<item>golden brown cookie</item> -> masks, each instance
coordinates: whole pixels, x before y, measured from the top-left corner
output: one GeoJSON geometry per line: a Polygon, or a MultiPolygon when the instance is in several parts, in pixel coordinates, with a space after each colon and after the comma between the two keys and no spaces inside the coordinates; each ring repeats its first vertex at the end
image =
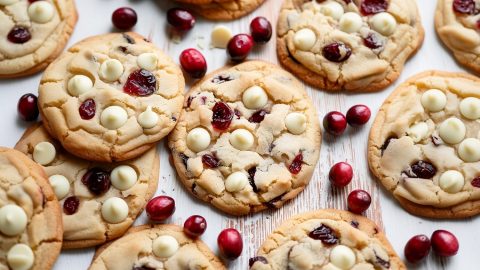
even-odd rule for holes
{"type": "Polygon", "coordinates": [[[186,4],[186,6],[196,13],[208,19],[215,20],[233,20],[244,16],[250,13],[260,6],[265,0],[176,0],[177,2],[181,2],[186,4]]]}

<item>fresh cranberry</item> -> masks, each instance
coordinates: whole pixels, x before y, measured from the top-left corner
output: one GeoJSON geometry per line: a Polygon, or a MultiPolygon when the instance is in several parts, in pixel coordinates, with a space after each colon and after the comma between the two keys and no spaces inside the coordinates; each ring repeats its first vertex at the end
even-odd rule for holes
{"type": "Polygon", "coordinates": [[[455,12],[462,14],[475,14],[476,8],[475,1],[473,0],[454,0],[453,3],[453,8],[455,12]]]}
{"type": "Polygon", "coordinates": [[[137,13],[132,8],[126,7],[122,7],[115,10],[112,15],[112,22],[115,27],[121,30],[128,30],[134,27],[137,22],[137,13]]]}
{"type": "Polygon", "coordinates": [[[100,195],[106,193],[109,189],[111,184],[110,179],[110,173],[99,168],[91,168],[83,175],[82,180],[81,180],[84,185],[86,185],[90,192],[94,194],[95,195],[100,195]]]}
{"type": "Polygon", "coordinates": [[[34,94],[28,93],[29,94],[24,94],[19,100],[17,106],[17,110],[19,115],[22,120],[27,121],[32,121],[36,120],[39,114],[39,112],[37,104],[37,98],[34,94]]]}
{"type": "Polygon", "coordinates": [[[202,163],[208,168],[215,168],[219,167],[220,163],[216,156],[214,155],[208,154],[206,154],[202,156],[202,163]]]}
{"type": "Polygon", "coordinates": [[[339,243],[339,238],[334,230],[327,226],[322,224],[309,233],[309,237],[315,240],[321,240],[323,244],[328,245],[334,245],[338,243],[339,243]]]}
{"type": "Polygon", "coordinates": [[[256,43],[262,44],[266,43],[271,39],[272,35],[272,27],[270,22],[264,17],[255,17],[251,22],[250,27],[251,35],[253,39],[256,43]]]}
{"type": "Polygon", "coordinates": [[[124,92],[134,96],[149,96],[153,94],[156,90],[156,83],[157,83],[155,75],[150,72],[149,70],[140,69],[131,73],[128,78],[123,88],[124,92]]]}
{"type": "Polygon", "coordinates": [[[356,105],[352,107],[347,111],[346,117],[348,124],[353,127],[358,127],[363,125],[367,123],[369,120],[371,116],[371,112],[369,108],[367,106],[363,105],[356,105]]]}
{"type": "Polygon", "coordinates": [[[175,203],[174,199],[168,196],[157,196],[149,201],[146,207],[146,211],[149,218],[153,221],[157,222],[161,222],[167,219],[172,216],[175,211],[175,203]]]}
{"type": "Polygon", "coordinates": [[[72,196],[67,198],[66,198],[63,205],[64,213],[67,215],[72,215],[76,213],[78,209],[79,205],[79,200],[76,196],[72,196]]]}
{"type": "Polygon", "coordinates": [[[411,165],[411,171],[414,175],[408,175],[413,178],[417,178],[430,179],[434,177],[437,171],[435,166],[429,162],[420,160],[416,162],[411,165]]]}
{"type": "Polygon", "coordinates": [[[11,29],[12,30],[8,33],[7,37],[10,42],[18,44],[22,44],[25,43],[31,39],[31,35],[28,29],[24,27],[20,26],[16,26],[11,29]]]}
{"type": "Polygon", "coordinates": [[[200,236],[205,232],[207,227],[207,223],[204,217],[198,215],[195,215],[191,216],[185,221],[184,226],[184,231],[188,236],[192,238],[196,238],[200,236]]]}
{"type": "Polygon", "coordinates": [[[261,256],[255,256],[257,257],[250,258],[249,261],[249,267],[251,267],[257,262],[264,264],[268,264],[268,260],[265,257],[261,256]]]}
{"type": "Polygon", "coordinates": [[[339,42],[335,42],[325,46],[322,50],[322,55],[328,60],[334,62],[341,62],[345,61],[350,57],[352,52],[350,46],[349,48],[346,44],[339,42]]]}
{"type": "Polygon", "coordinates": [[[459,249],[459,243],[457,239],[451,232],[444,230],[438,230],[434,231],[431,237],[432,247],[435,252],[439,255],[444,257],[448,257],[456,255],[459,249]]]}
{"type": "Polygon", "coordinates": [[[416,263],[422,260],[429,254],[431,247],[431,243],[429,239],[426,235],[417,235],[413,237],[412,237],[407,243],[404,249],[404,253],[407,260],[411,263],[416,263]]]}
{"type": "Polygon", "coordinates": [[[176,29],[180,31],[187,31],[193,28],[195,24],[196,21],[194,16],[187,10],[179,8],[172,8],[167,11],[167,20],[170,25],[176,29]]]}
{"type": "Polygon", "coordinates": [[[345,116],[341,113],[336,111],[331,111],[333,112],[330,112],[324,117],[323,122],[324,129],[329,133],[335,135],[339,136],[340,135],[344,132],[347,126],[347,121],[345,116]]]}
{"type": "Polygon", "coordinates": [[[373,49],[377,49],[383,46],[383,45],[381,41],[378,37],[378,35],[373,33],[369,33],[363,40],[364,45],[369,48],[373,50],[373,49]]]}
{"type": "Polygon", "coordinates": [[[94,100],[92,99],[87,99],[80,105],[79,109],[79,113],[82,119],[87,120],[91,119],[95,116],[96,110],[96,104],[94,100]]]}
{"type": "Polygon", "coordinates": [[[222,130],[227,130],[230,125],[234,115],[234,112],[226,103],[222,102],[217,102],[212,109],[213,113],[212,118],[212,125],[215,129],[222,130]]]}
{"type": "Polygon", "coordinates": [[[348,163],[344,162],[339,162],[334,165],[330,170],[329,175],[329,179],[332,184],[337,187],[341,188],[347,186],[351,181],[353,177],[353,172],[352,168],[348,163]]]}
{"type": "Polygon", "coordinates": [[[205,74],[207,70],[207,63],[202,53],[197,50],[193,48],[190,48],[183,51],[180,56],[180,63],[185,72],[189,74],[192,78],[202,78],[205,74]]]}
{"type": "Polygon", "coordinates": [[[360,8],[363,15],[370,15],[386,11],[388,7],[388,0],[362,0],[362,2],[360,8]]]}
{"type": "Polygon", "coordinates": [[[217,242],[220,251],[223,256],[229,260],[233,260],[237,258],[241,255],[243,248],[243,242],[241,234],[237,230],[233,228],[229,228],[224,230],[218,235],[217,242]]]}
{"type": "Polygon", "coordinates": [[[471,185],[475,187],[480,188],[480,176],[475,178],[471,181],[471,185]]]}
{"type": "Polygon", "coordinates": [[[293,174],[297,174],[301,171],[303,162],[303,157],[302,153],[299,153],[294,159],[292,162],[289,167],[289,171],[293,174]]]}
{"type": "Polygon", "coordinates": [[[247,120],[250,122],[255,123],[259,123],[263,121],[267,112],[264,110],[260,110],[256,112],[247,120]]]}
{"type": "Polygon", "coordinates": [[[366,191],[358,189],[353,191],[348,195],[347,203],[348,201],[348,207],[349,211],[354,212],[352,213],[360,214],[367,210],[369,207],[371,203],[371,199],[370,194],[366,191]]]}
{"type": "Polygon", "coordinates": [[[233,61],[241,61],[245,60],[251,51],[253,46],[253,39],[250,35],[246,34],[239,34],[232,37],[227,46],[227,50],[228,54],[233,61]]]}

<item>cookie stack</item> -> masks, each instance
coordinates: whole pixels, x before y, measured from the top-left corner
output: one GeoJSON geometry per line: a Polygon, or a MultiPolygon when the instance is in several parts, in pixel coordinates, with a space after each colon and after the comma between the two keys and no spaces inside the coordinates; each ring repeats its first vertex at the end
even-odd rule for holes
{"type": "Polygon", "coordinates": [[[183,4],[187,7],[203,17],[212,20],[233,20],[244,16],[248,14],[253,11],[261,5],[265,0],[174,0],[183,4]]]}

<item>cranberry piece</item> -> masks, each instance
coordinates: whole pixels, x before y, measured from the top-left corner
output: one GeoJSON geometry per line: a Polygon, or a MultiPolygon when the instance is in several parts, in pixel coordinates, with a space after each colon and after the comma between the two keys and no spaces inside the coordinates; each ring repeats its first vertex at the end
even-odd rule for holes
{"type": "Polygon", "coordinates": [[[79,113],[82,119],[87,120],[91,119],[95,116],[96,110],[96,104],[94,100],[92,99],[87,99],[80,105],[79,109],[79,113]]]}
{"type": "Polygon", "coordinates": [[[337,187],[340,188],[347,186],[351,181],[353,177],[353,172],[352,168],[348,163],[344,162],[339,162],[334,165],[330,170],[329,175],[329,179],[332,184],[337,187]]]}
{"type": "Polygon", "coordinates": [[[262,44],[266,43],[271,39],[272,35],[272,27],[270,22],[264,17],[259,16],[253,19],[250,24],[250,29],[251,35],[253,39],[256,43],[262,44]]]}
{"type": "Polygon", "coordinates": [[[348,206],[349,211],[354,212],[352,213],[360,214],[367,210],[369,207],[371,203],[371,199],[370,195],[367,191],[359,189],[352,191],[348,196],[347,200],[348,206]]]}
{"type": "Polygon", "coordinates": [[[329,133],[333,135],[339,136],[340,135],[344,132],[347,126],[347,121],[345,116],[341,113],[337,111],[333,111],[331,112],[330,112],[324,117],[323,122],[324,129],[329,133]]]}
{"type": "Polygon", "coordinates": [[[413,237],[407,242],[407,243],[404,249],[404,253],[407,260],[411,263],[416,263],[421,261],[422,260],[429,254],[431,246],[431,243],[429,239],[426,235],[417,235],[413,237]]]}
{"type": "Polygon", "coordinates": [[[135,266],[131,269],[134,270],[154,270],[156,269],[145,266],[135,266]]]}
{"type": "Polygon", "coordinates": [[[471,185],[475,187],[480,188],[480,177],[478,177],[474,178],[471,182],[471,185]]]}
{"type": "Polygon", "coordinates": [[[110,179],[110,173],[99,168],[92,168],[87,171],[83,176],[81,181],[85,185],[86,185],[90,192],[97,196],[103,194],[109,190],[111,184],[110,179]]]}
{"type": "Polygon", "coordinates": [[[217,102],[212,109],[213,113],[212,120],[212,124],[215,129],[222,130],[227,130],[230,125],[234,115],[234,112],[226,103],[222,102],[217,102]]]}
{"type": "Polygon", "coordinates": [[[37,98],[34,94],[28,93],[29,94],[24,94],[19,100],[17,104],[17,110],[19,115],[22,120],[27,121],[32,121],[36,120],[39,114],[39,112],[37,104],[37,98]]]}
{"type": "Polygon", "coordinates": [[[381,41],[376,34],[372,33],[369,33],[363,40],[364,45],[369,48],[373,50],[373,49],[377,49],[383,46],[382,42],[381,41]]]}
{"type": "Polygon", "coordinates": [[[156,83],[157,83],[155,75],[149,71],[144,69],[140,69],[131,73],[128,78],[123,88],[124,92],[134,96],[149,96],[153,94],[156,90],[156,83]]]}
{"type": "Polygon", "coordinates": [[[384,151],[387,149],[392,140],[397,139],[399,138],[395,137],[390,137],[388,138],[387,138],[381,148],[381,155],[383,156],[384,151]]]}
{"type": "Polygon", "coordinates": [[[341,62],[345,61],[350,57],[352,52],[350,46],[349,48],[346,44],[339,42],[335,42],[333,43],[325,46],[322,50],[322,55],[328,60],[334,62],[341,62]]]}
{"type": "Polygon", "coordinates": [[[294,159],[292,162],[289,167],[289,171],[293,174],[297,174],[301,171],[303,162],[303,157],[302,153],[299,153],[294,159]]]}
{"type": "Polygon", "coordinates": [[[115,10],[112,15],[112,22],[115,27],[121,30],[128,30],[132,28],[136,25],[137,21],[137,13],[132,8],[126,7],[122,7],[115,10]]]}
{"type": "Polygon", "coordinates": [[[429,179],[433,178],[436,173],[436,167],[432,164],[428,162],[420,160],[411,165],[411,170],[413,174],[414,175],[409,175],[409,176],[417,178],[429,179]]]}
{"type": "Polygon", "coordinates": [[[233,260],[237,258],[241,255],[243,248],[243,242],[241,234],[237,230],[233,228],[229,228],[224,230],[218,235],[217,242],[220,251],[223,256],[229,260],[233,260]]]}
{"type": "Polygon", "coordinates": [[[181,158],[182,162],[183,163],[186,168],[187,166],[187,164],[189,157],[184,154],[185,153],[180,153],[179,156],[181,158]]]}
{"type": "Polygon", "coordinates": [[[167,20],[169,24],[177,30],[182,31],[187,31],[193,28],[195,24],[196,20],[192,13],[187,10],[179,8],[172,8],[167,11],[167,20]]]}
{"type": "Polygon", "coordinates": [[[31,35],[28,29],[24,27],[20,26],[16,26],[11,29],[12,30],[8,33],[7,37],[10,42],[18,44],[22,44],[25,43],[31,39],[31,35]]]}
{"type": "Polygon", "coordinates": [[[71,196],[71,197],[66,198],[63,205],[64,213],[67,215],[72,215],[76,213],[78,209],[80,203],[79,199],[75,196],[71,196]]]}
{"type": "Polygon", "coordinates": [[[208,168],[217,168],[220,164],[219,160],[217,159],[215,155],[207,154],[206,154],[202,156],[202,163],[208,168]]]}
{"type": "Polygon", "coordinates": [[[317,240],[321,240],[323,244],[328,245],[334,245],[338,243],[339,243],[339,239],[335,231],[334,231],[329,227],[325,225],[322,224],[321,226],[315,229],[311,232],[310,232],[308,236],[313,239],[317,240]]]}
{"type": "Polygon", "coordinates": [[[352,107],[347,111],[346,117],[348,124],[353,127],[358,127],[363,125],[367,123],[369,120],[371,116],[371,112],[369,108],[367,106],[363,105],[356,105],[352,107]]]}
{"type": "Polygon", "coordinates": [[[234,77],[228,74],[222,74],[215,76],[211,81],[211,82],[216,84],[220,84],[231,81],[235,79],[234,77]]]}
{"type": "Polygon", "coordinates": [[[268,261],[265,257],[261,256],[255,256],[257,257],[250,258],[249,261],[249,267],[251,267],[257,262],[259,262],[263,264],[268,264],[268,261]]]}
{"type": "Polygon", "coordinates": [[[200,236],[205,232],[207,227],[207,223],[204,217],[198,215],[195,215],[191,216],[185,221],[184,226],[184,231],[188,236],[192,238],[196,238],[200,236]]]}
{"type": "Polygon", "coordinates": [[[386,11],[388,7],[388,1],[386,0],[363,0],[360,7],[361,11],[363,15],[370,15],[386,11]]]}
{"type": "Polygon", "coordinates": [[[184,71],[194,78],[202,78],[205,74],[207,70],[207,63],[202,53],[197,50],[193,48],[190,48],[183,51],[180,56],[180,63],[184,71]]]}
{"type": "Polygon", "coordinates": [[[475,14],[476,8],[475,1],[473,0],[454,0],[453,3],[453,8],[455,12],[462,14],[475,14]]]}
{"type": "Polygon", "coordinates": [[[456,255],[459,249],[459,243],[457,239],[451,232],[444,230],[438,230],[434,231],[431,237],[432,247],[435,252],[439,255],[444,257],[448,257],[456,255]]]}
{"type": "Polygon", "coordinates": [[[246,34],[239,34],[232,37],[227,46],[227,52],[230,57],[233,61],[241,61],[245,60],[251,51],[253,46],[253,39],[250,35],[246,34]]]}
{"type": "Polygon", "coordinates": [[[249,168],[247,172],[249,176],[249,182],[252,187],[253,190],[256,194],[259,191],[258,188],[255,183],[254,179],[256,172],[257,168],[255,167],[249,168]]]}
{"type": "Polygon", "coordinates": [[[146,207],[147,216],[148,216],[150,220],[157,222],[160,222],[165,220],[172,216],[175,211],[176,208],[174,199],[168,196],[157,196],[149,201],[146,207]]]}
{"type": "Polygon", "coordinates": [[[250,122],[255,123],[259,123],[263,121],[267,112],[264,110],[260,110],[256,112],[247,120],[250,122]]]}

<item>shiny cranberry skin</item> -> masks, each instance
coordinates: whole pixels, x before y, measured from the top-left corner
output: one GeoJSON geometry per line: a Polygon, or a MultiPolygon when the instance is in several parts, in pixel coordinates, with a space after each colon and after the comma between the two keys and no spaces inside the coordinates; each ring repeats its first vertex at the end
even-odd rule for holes
{"type": "Polygon", "coordinates": [[[471,185],[475,187],[480,188],[480,176],[475,178],[471,181],[471,185]]]}
{"type": "Polygon", "coordinates": [[[213,113],[212,118],[212,125],[215,129],[222,130],[227,130],[230,125],[234,115],[234,112],[226,103],[222,102],[217,102],[212,109],[213,113]]]}
{"type": "Polygon", "coordinates": [[[373,33],[369,33],[363,40],[365,46],[373,50],[373,49],[377,49],[383,46],[382,42],[379,39],[377,35],[373,33]]]}
{"type": "Polygon", "coordinates": [[[194,78],[202,78],[205,74],[207,70],[207,63],[202,53],[197,50],[193,48],[190,48],[183,51],[180,56],[179,60],[182,67],[184,71],[194,78]]]}
{"type": "Polygon", "coordinates": [[[206,166],[204,167],[211,168],[215,168],[219,167],[220,163],[220,162],[215,155],[207,154],[206,154],[202,156],[202,163],[206,166]]]}
{"type": "Polygon", "coordinates": [[[19,100],[17,104],[17,110],[19,115],[22,120],[27,121],[33,121],[37,119],[39,114],[39,112],[37,102],[37,98],[34,94],[28,93],[29,94],[24,94],[19,100]]]}
{"type": "Polygon", "coordinates": [[[146,207],[146,211],[148,216],[150,220],[157,222],[161,222],[167,219],[172,216],[175,211],[176,208],[174,199],[168,196],[157,196],[149,201],[146,207]]]}
{"type": "Polygon", "coordinates": [[[292,162],[289,167],[289,171],[293,174],[297,174],[301,171],[303,162],[303,157],[302,153],[299,153],[294,159],[292,162]]]}
{"type": "Polygon", "coordinates": [[[196,238],[200,236],[206,231],[207,227],[207,223],[204,217],[198,215],[195,215],[191,216],[185,221],[184,226],[184,231],[188,236],[192,238],[196,238]]]}
{"type": "Polygon", "coordinates": [[[260,110],[251,115],[253,116],[251,116],[248,120],[250,122],[255,123],[259,123],[263,121],[267,113],[265,110],[260,110]]]}
{"type": "Polygon", "coordinates": [[[233,228],[229,228],[224,230],[218,235],[217,242],[220,251],[223,256],[229,260],[233,260],[237,258],[241,255],[243,248],[243,242],[241,234],[237,230],[233,228]]]}
{"type": "Polygon", "coordinates": [[[411,263],[417,263],[424,259],[429,254],[431,247],[431,243],[429,238],[425,235],[417,235],[413,237],[407,242],[407,243],[404,249],[405,258],[411,263]]]}
{"type": "Polygon", "coordinates": [[[324,117],[323,122],[324,130],[333,135],[338,135],[336,136],[342,135],[345,130],[347,126],[347,121],[345,116],[341,113],[337,111],[334,111],[330,112],[324,117]]]}
{"type": "Polygon", "coordinates": [[[476,8],[475,1],[473,0],[454,0],[453,3],[453,8],[455,12],[462,14],[475,14],[476,8]]]}
{"type": "Polygon", "coordinates": [[[362,0],[362,2],[360,8],[363,15],[371,15],[382,12],[386,11],[388,7],[388,0],[362,0]]]}
{"type": "Polygon", "coordinates": [[[251,51],[253,47],[254,41],[253,43],[253,39],[250,35],[246,34],[239,34],[232,37],[227,46],[227,50],[228,54],[233,61],[241,61],[245,60],[251,51]]]}
{"type": "Polygon", "coordinates": [[[353,127],[358,127],[363,125],[367,123],[369,120],[371,116],[371,112],[369,108],[367,106],[363,105],[356,105],[352,107],[347,111],[346,117],[348,124],[353,127]]]}
{"type": "Polygon", "coordinates": [[[115,27],[121,30],[128,30],[132,28],[136,25],[137,21],[137,13],[132,8],[126,7],[122,7],[115,10],[112,15],[112,22],[115,27]]]}
{"type": "Polygon", "coordinates": [[[172,8],[167,11],[167,20],[170,25],[176,29],[180,31],[187,31],[193,28],[195,24],[196,20],[192,13],[187,10],[179,8],[172,8]]]}
{"type": "Polygon", "coordinates": [[[25,43],[31,39],[31,35],[28,29],[24,27],[20,26],[16,26],[11,29],[12,30],[8,33],[7,37],[10,42],[17,44],[21,44],[25,43]]]}
{"type": "Polygon", "coordinates": [[[78,209],[79,205],[79,200],[76,196],[72,196],[65,199],[63,206],[64,213],[67,215],[72,215],[76,213],[78,209]]]}
{"type": "Polygon", "coordinates": [[[349,211],[354,212],[352,213],[360,214],[367,210],[369,207],[371,203],[371,199],[370,195],[367,191],[359,189],[352,191],[348,196],[347,202],[349,211]]]}
{"type": "Polygon", "coordinates": [[[431,237],[432,248],[439,256],[448,257],[456,255],[459,249],[459,243],[457,239],[451,232],[444,230],[438,230],[434,231],[431,237]]]}
{"type": "Polygon", "coordinates": [[[90,192],[95,195],[101,195],[107,192],[109,189],[111,185],[110,178],[110,173],[99,168],[90,168],[83,176],[81,182],[86,185],[90,192]]]}
{"type": "Polygon", "coordinates": [[[96,104],[94,100],[92,99],[87,99],[80,105],[79,109],[79,113],[82,119],[87,120],[91,119],[95,116],[96,110],[96,104]]]}
{"type": "Polygon", "coordinates": [[[156,83],[157,83],[155,75],[149,71],[144,69],[140,69],[131,73],[128,78],[123,88],[124,92],[130,95],[135,96],[149,96],[153,94],[156,90],[156,83]]]}
{"type": "Polygon", "coordinates": [[[334,165],[330,170],[329,175],[329,179],[332,184],[336,187],[341,188],[347,186],[351,181],[353,177],[353,172],[352,168],[348,163],[344,162],[339,162],[334,165]]]}
{"type": "Polygon", "coordinates": [[[256,43],[262,44],[266,43],[271,39],[272,35],[272,27],[270,22],[264,17],[259,16],[253,19],[250,24],[250,29],[251,35],[253,39],[256,43]]]}
{"type": "Polygon", "coordinates": [[[346,44],[339,42],[335,42],[333,43],[325,46],[322,50],[322,55],[328,60],[332,62],[341,62],[345,61],[350,57],[352,52],[350,46],[349,48],[346,44]]]}

